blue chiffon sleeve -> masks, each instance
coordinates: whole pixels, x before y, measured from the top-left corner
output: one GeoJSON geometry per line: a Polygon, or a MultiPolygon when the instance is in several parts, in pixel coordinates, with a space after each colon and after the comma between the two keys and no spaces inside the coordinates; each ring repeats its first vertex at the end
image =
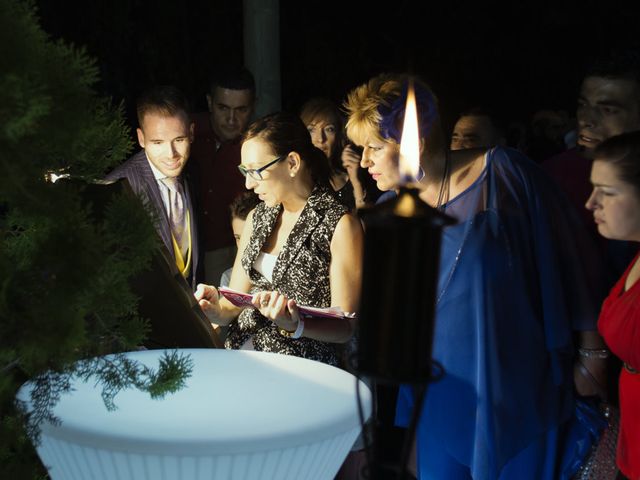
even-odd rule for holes
{"type": "MultiPolygon", "coordinates": [[[[458,223],[443,230],[434,333],[433,358],[443,366],[445,373],[442,379],[429,385],[418,427],[418,459],[420,468],[429,468],[419,446],[429,445],[431,456],[446,456],[469,468],[473,479],[495,479],[512,458],[551,431],[555,437],[557,428],[573,414],[573,330],[595,329],[601,292],[596,272],[586,271],[580,256],[596,250],[586,242],[579,218],[545,174],[532,162],[514,150],[495,148],[487,153],[485,170],[472,186],[445,205],[445,213],[457,219],[458,223]]],[[[414,407],[412,387],[404,386],[400,388],[396,420],[399,425],[407,425],[414,407]]],[[[546,460],[529,455],[529,459],[542,462],[546,460]]]]}

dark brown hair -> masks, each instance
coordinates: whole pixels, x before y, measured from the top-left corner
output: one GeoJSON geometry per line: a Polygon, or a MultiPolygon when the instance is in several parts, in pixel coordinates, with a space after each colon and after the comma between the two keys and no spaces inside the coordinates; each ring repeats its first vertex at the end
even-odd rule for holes
{"type": "Polygon", "coordinates": [[[346,137],[345,126],[345,119],[337,104],[327,98],[317,97],[319,98],[313,98],[304,103],[300,112],[300,116],[305,125],[309,126],[313,120],[320,118],[333,124],[336,130],[336,141],[333,147],[329,161],[332,169],[341,172],[345,171],[342,165],[341,155],[345,142],[346,137]]]}
{"type": "Polygon", "coordinates": [[[183,115],[187,121],[190,121],[190,113],[189,102],[182,92],[174,86],[163,85],[150,88],[141,94],[137,101],[137,115],[139,127],[142,127],[142,123],[145,115],[149,113],[153,113],[165,116],[172,116],[183,115]]]}
{"type": "Polygon", "coordinates": [[[285,112],[277,112],[258,119],[249,126],[243,137],[243,142],[258,137],[269,145],[277,156],[287,155],[291,152],[297,152],[310,172],[314,183],[318,184],[329,185],[330,168],[324,153],[313,145],[310,134],[307,128],[299,117],[285,112]]]}
{"type": "Polygon", "coordinates": [[[619,179],[632,185],[640,192],[640,131],[633,131],[611,137],[598,145],[594,152],[594,156],[595,160],[605,162],[610,164],[616,168],[619,179]]]}
{"type": "Polygon", "coordinates": [[[230,205],[230,211],[232,219],[234,218],[238,218],[245,221],[249,213],[252,210],[257,206],[260,201],[259,197],[251,190],[244,192],[237,196],[230,205]]]}

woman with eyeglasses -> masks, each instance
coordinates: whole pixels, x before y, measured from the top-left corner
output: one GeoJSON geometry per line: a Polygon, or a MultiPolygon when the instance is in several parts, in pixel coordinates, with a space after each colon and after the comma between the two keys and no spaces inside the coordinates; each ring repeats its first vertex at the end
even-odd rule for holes
{"type": "Polygon", "coordinates": [[[253,294],[253,308],[240,309],[219,295],[214,286],[200,285],[195,296],[212,323],[229,326],[229,334],[225,342],[227,348],[275,352],[307,358],[334,365],[339,363],[337,346],[350,340],[354,330],[354,318],[301,318],[297,306],[327,307],[336,306],[346,312],[355,312],[359,299],[363,234],[360,222],[337,200],[329,183],[330,171],[324,154],[313,145],[308,130],[298,117],[285,113],[276,113],[258,120],[250,126],[243,139],[240,170],[246,179],[246,187],[254,191],[262,202],[249,214],[241,238],[229,288],[253,294]]]}

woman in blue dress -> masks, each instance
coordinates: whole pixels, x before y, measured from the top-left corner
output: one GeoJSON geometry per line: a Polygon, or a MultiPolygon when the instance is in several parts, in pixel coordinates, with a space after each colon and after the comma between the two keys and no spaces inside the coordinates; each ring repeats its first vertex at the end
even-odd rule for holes
{"type": "MultiPolygon", "coordinates": [[[[444,367],[444,378],[429,385],[416,433],[418,479],[555,479],[567,477],[570,473],[562,461],[563,443],[574,412],[574,389],[581,395],[593,395],[596,391],[577,374],[574,388],[574,362],[580,361],[595,378],[602,381],[606,365],[594,352],[605,347],[595,330],[600,291],[598,285],[586,283],[595,273],[583,271],[582,255],[589,255],[589,248],[580,241],[579,222],[563,198],[537,166],[515,150],[500,147],[449,152],[440,123],[436,98],[426,85],[415,80],[421,142],[421,166],[425,173],[419,183],[421,199],[457,220],[457,224],[444,228],[437,292],[433,358],[444,367]],[[574,354],[579,344],[583,356],[574,354]]],[[[350,139],[364,148],[361,165],[368,170],[381,190],[392,191],[401,184],[397,166],[408,79],[400,75],[380,75],[350,92],[345,106],[350,116],[346,127],[350,139]]],[[[396,423],[407,426],[414,408],[414,391],[409,385],[400,388],[396,423]]]]}

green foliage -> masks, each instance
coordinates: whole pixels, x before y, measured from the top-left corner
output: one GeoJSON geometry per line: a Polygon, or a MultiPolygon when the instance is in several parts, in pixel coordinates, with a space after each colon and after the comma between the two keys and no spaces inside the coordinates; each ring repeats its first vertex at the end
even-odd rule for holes
{"type": "Polygon", "coordinates": [[[96,95],[92,88],[98,77],[95,63],[82,49],[51,41],[38,25],[30,2],[0,0],[0,189],[0,478],[23,478],[42,474],[24,428],[26,420],[34,433],[40,420],[55,421],[50,412],[61,394],[69,389],[70,376],[90,377],[103,386],[103,399],[112,408],[115,394],[123,388],[138,387],[156,398],[180,388],[191,367],[188,360],[176,354],[164,356],[156,372],[118,355],[105,358],[101,355],[131,350],[141,343],[147,331],[147,322],[136,314],[138,300],[128,286],[132,276],[148,266],[158,241],[147,211],[136,198],[124,192],[104,195],[105,186],[97,186],[95,180],[126,158],[132,146],[121,108],[96,95]],[[18,388],[29,378],[35,383],[33,415],[26,419],[14,399],[18,388]],[[47,180],[48,173],[66,173],[71,179],[53,183],[47,180]]]}
{"type": "MultiPolygon", "coordinates": [[[[121,354],[96,357],[78,361],[69,370],[56,372],[48,371],[44,372],[31,379],[31,384],[35,386],[31,398],[30,414],[23,417],[30,438],[38,440],[39,426],[44,420],[57,425],[60,421],[52,414],[52,410],[63,394],[70,391],[72,379],[75,377],[87,382],[91,381],[103,386],[102,397],[107,409],[112,410],[117,408],[114,399],[121,390],[133,387],[149,393],[151,398],[159,399],[184,387],[184,380],[191,374],[193,366],[190,358],[174,351],[162,355],[158,371],[132,360],[121,354]]],[[[20,410],[25,411],[24,406],[20,405],[20,410]]]]}

